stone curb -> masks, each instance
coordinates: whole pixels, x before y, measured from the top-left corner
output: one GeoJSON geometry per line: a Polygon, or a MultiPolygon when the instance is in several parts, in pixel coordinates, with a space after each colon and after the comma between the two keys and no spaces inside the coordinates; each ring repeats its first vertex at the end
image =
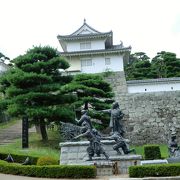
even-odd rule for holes
{"type": "Polygon", "coordinates": [[[180,176],[173,176],[169,177],[153,177],[139,178],[123,178],[115,177],[111,178],[110,176],[109,180],[180,180],[180,176]]]}

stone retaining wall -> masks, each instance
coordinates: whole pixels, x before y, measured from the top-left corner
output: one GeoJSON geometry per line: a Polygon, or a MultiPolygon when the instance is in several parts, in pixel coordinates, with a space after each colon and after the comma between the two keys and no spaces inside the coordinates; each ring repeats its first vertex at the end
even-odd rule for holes
{"type": "Polygon", "coordinates": [[[170,92],[161,92],[147,93],[125,94],[120,94],[116,96],[116,99],[119,103],[121,109],[125,115],[123,122],[125,127],[126,134],[126,138],[130,139],[132,144],[163,143],[167,143],[170,136],[170,131],[176,131],[179,138],[178,140],[180,143],[180,91],[172,91],[170,92]]]}
{"type": "Polygon", "coordinates": [[[119,102],[120,107],[125,115],[123,122],[125,127],[126,134],[126,138],[130,139],[132,144],[163,143],[167,143],[170,136],[171,131],[177,131],[178,141],[180,144],[180,91],[171,91],[144,93],[130,93],[132,94],[127,93],[127,86],[125,78],[124,72],[114,72],[109,76],[104,79],[110,83],[112,87],[115,94],[115,100],[119,102]]]}

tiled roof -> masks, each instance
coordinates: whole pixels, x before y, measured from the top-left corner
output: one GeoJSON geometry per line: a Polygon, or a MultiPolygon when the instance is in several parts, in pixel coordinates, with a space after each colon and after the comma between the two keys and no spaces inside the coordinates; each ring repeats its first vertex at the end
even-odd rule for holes
{"type": "Polygon", "coordinates": [[[63,36],[59,35],[57,37],[58,39],[67,40],[65,41],[72,40],[76,40],[87,39],[102,38],[112,36],[112,31],[109,31],[111,32],[96,34],[90,34],[76,35],[72,36],[68,35],[63,36]]]}
{"type": "Polygon", "coordinates": [[[172,82],[176,83],[176,82],[180,83],[180,77],[174,77],[172,78],[165,78],[153,79],[139,80],[133,80],[127,81],[127,85],[131,85],[144,84],[152,84],[157,83],[155,84],[160,83],[164,83],[171,82],[172,84],[172,82]]]}
{"type": "Polygon", "coordinates": [[[99,54],[105,54],[103,53],[109,54],[116,53],[125,52],[129,52],[131,49],[131,47],[125,47],[121,48],[117,49],[118,48],[106,49],[94,50],[82,51],[66,52],[60,52],[59,51],[60,55],[65,56],[75,56],[84,55],[99,54]]]}
{"type": "Polygon", "coordinates": [[[106,32],[103,33],[96,30],[90,26],[86,23],[86,21],[85,19],[83,25],[74,32],[72,34],[68,35],[58,35],[57,38],[61,40],[67,40],[65,41],[71,40],[82,39],[86,39],[101,38],[110,36],[111,38],[112,34],[112,31],[106,32]],[[92,33],[84,34],[78,34],[78,30],[79,32],[82,28],[83,30],[83,27],[89,28],[92,33]]]}
{"type": "Polygon", "coordinates": [[[100,32],[96,30],[86,23],[86,22],[85,18],[84,21],[83,25],[74,32],[68,36],[72,36],[76,35],[77,32],[84,26],[86,26],[92,30],[96,33],[100,34],[102,32],[100,32]]]}

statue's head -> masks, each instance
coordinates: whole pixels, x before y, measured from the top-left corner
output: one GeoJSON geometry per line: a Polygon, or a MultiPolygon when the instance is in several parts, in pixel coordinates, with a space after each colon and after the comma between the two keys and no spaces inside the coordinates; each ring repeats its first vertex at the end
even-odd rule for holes
{"type": "Polygon", "coordinates": [[[114,102],[112,106],[113,109],[119,108],[119,106],[118,102],[114,102]]]}

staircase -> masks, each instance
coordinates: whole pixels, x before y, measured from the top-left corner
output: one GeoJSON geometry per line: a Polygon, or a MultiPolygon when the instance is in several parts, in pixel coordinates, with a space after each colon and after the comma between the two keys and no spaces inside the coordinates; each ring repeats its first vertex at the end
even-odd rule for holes
{"type": "MultiPolygon", "coordinates": [[[[22,121],[20,120],[18,121],[17,122],[17,123],[7,128],[3,129],[0,130],[0,145],[4,145],[12,143],[18,138],[21,138],[22,136],[22,121]]],[[[30,130],[29,128],[29,132],[35,132],[35,128],[31,128],[30,130]]]]}

